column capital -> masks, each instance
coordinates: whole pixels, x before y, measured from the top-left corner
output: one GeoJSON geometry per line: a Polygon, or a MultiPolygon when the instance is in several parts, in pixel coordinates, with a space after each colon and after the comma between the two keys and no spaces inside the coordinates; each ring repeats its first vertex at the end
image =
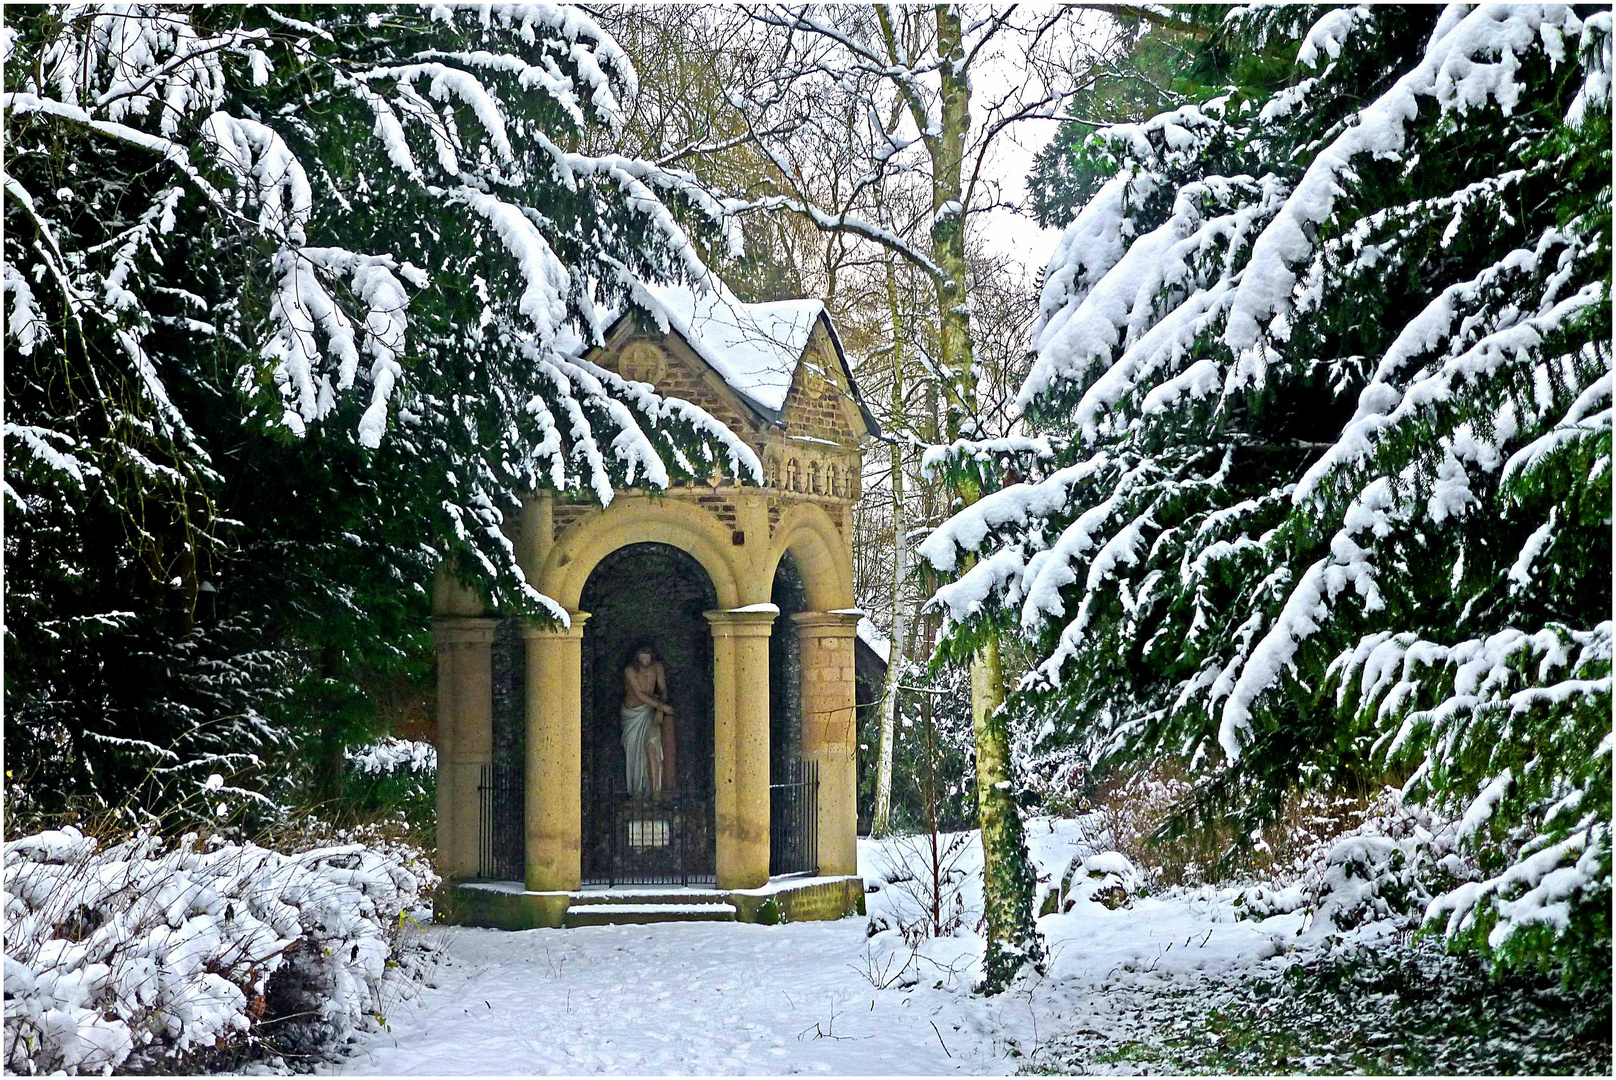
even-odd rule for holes
{"type": "Polygon", "coordinates": [[[568,611],[570,626],[550,625],[541,625],[528,621],[522,622],[521,631],[523,637],[530,640],[535,639],[549,640],[567,638],[581,638],[585,624],[592,613],[581,611],[568,611]]]}
{"type": "Polygon", "coordinates": [[[720,609],[709,610],[702,613],[710,625],[714,636],[765,637],[770,635],[773,624],[780,611],[774,604],[756,604],[741,608],[724,610],[720,609]]]}
{"type": "Polygon", "coordinates": [[[859,611],[845,610],[828,612],[802,612],[794,614],[790,617],[801,631],[808,631],[827,636],[856,636],[857,626],[865,614],[859,611]]]}
{"type": "Polygon", "coordinates": [[[433,620],[433,633],[439,648],[465,647],[492,644],[499,619],[485,617],[441,617],[433,620]]]}

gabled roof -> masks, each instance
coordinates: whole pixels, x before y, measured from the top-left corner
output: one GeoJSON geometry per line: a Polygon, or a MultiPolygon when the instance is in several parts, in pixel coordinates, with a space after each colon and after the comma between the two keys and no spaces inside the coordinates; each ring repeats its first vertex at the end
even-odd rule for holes
{"type": "MultiPolygon", "coordinates": [[[[822,302],[811,298],[758,303],[743,303],[720,281],[712,277],[709,289],[700,293],[686,285],[636,283],[633,300],[650,313],[658,329],[679,336],[751,410],[770,424],[778,423],[799,365],[817,324],[822,322],[867,429],[876,436],[880,428],[861,398],[841,344],[822,302]]],[[[607,332],[608,338],[627,315],[625,311],[607,332]]]]}
{"type": "Polygon", "coordinates": [[[653,302],[652,312],[659,322],[666,321],[733,389],[777,415],[783,408],[800,358],[806,349],[816,322],[825,310],[821,302],[813,299],[789,300],[763,304],[743,304],[720,284],[700,295],[685,285],[648,285],[645,291],[653,302]]]}

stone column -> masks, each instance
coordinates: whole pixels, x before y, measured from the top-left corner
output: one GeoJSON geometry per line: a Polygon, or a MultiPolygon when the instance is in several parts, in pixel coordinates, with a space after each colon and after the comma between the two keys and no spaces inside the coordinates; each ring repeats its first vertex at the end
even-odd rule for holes
{"type": "Polygon", "coordinates": [[[525,824],[527,889],[535,891],[571,891],[581,884],[581,641],[588,612],[572,612],[570,627],[524,627],[527,659],[525,824]]]}
{"type": "Polygon", "coordinates": [[[761,604],[734,610],[705,612],[714,638],[714,668],[715,806],[717,853],[717,884],[720,889],[760,887],[768,881],[770,846],[769,767],[769,635],[778,610],[773,605],[761,604]]]}
{"type": "Polygon", "coordinates": [[[438,725],[437,836],[441,871],[446,878],[472,878],[478,873],[479,817],[479,785],[482,766],[492,764],[492,689],[491,650],[497,620],[477,617],[438,618],[434,623],[438,663],[437,702],[438,725]]]}
{"type": "Polygon", "coordinates": [[[808,612],[793,615],[800,641],[802,676],[802,752],[804,760],[818,763],[818,844],[819,870],[822,875],[851,875],[857,873],[857,828],[856,707],[854,650],[856,630],[860,614],[808,612]]]}

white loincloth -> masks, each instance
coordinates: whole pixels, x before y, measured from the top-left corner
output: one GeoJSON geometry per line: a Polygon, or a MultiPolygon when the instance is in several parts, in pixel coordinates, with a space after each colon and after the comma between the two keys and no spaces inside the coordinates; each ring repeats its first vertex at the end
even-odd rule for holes
{"type": "Polygon", "coordinates": [[[660,713],[649,704],[635,707],[621,709],[624,748],[626,757],[628,790],[631,796],[653,795],[650,768],[652,760],[660,764],[662,760],[660,713]]]}

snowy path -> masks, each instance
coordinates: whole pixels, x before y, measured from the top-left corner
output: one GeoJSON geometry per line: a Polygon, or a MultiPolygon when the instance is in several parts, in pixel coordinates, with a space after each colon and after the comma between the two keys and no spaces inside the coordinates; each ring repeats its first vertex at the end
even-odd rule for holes
{"type": "Polygon", "coordinates": [[[935,1073],[956,1071],[965,1061],[948,1057],[930,1023],[953,1035],[955,995],[920,996],[876,989],[850,965],[861,958],[865,922],[855,918],[837,923],[768,927],[739,924],[677,924],[504,932],[468,929],[444,930],[453,963],[439,971],[438,986],[402,1012],[368,1050],[345,1063],[348,1072],[395,1074],[554,1073],[935,1073]]]}
{"type": "MultiPolygon", "coordinates": [[[[612,1073],[1001,1074],[1013,1072],[1053,1036],[1076,1029],[1116,1029],[1105,987],[1180,982],[1197,973],[1262,964],[1277,953],[1292,921],[1236,922],[1226,903],[1181,896],[1139,899],[1132,908],[1112,912],[1092,902],[1040,921],[1052,956],[1048,975],[991,1000],[968,993],[980,940],[968,935],[928,943],[918,985],[877,989],[866,975],[870,954],[908,957],[891,932],[870,943],[864,919],[770,927],[741,924],[673,924],[508,932],[438,927],[449,958],[417,1000],[392,1011],[391,1026],[341,1065],[350,1074],[437,1074],[612,1073]]],[[[1034,838],[1035,851],[1064,839],[1034,838]]],[[[1037,851],[1040,863],[1054,862],[1055,851],[1037,851]]]]}

